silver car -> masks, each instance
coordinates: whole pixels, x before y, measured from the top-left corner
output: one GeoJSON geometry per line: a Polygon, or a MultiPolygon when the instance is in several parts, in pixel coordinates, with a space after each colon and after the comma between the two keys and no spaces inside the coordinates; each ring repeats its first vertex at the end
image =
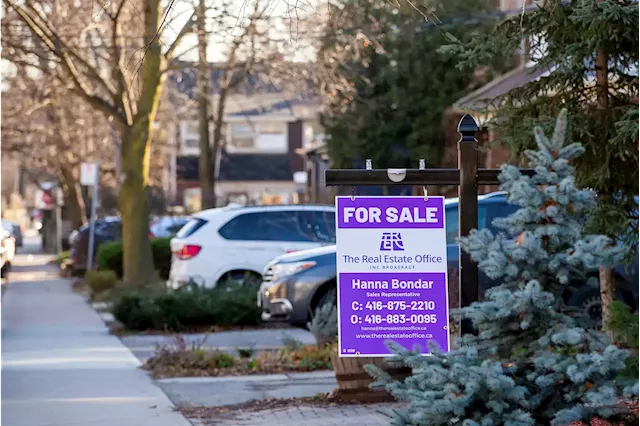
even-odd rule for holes
{"type": "Polygon", "coordinates": [[[167,238],[175,236],[178,231],[189,221],[188,217],[176,216],[163,216],[165,217],[160,217],[153,221],[150,226],[150,236],[153,238],[167,238]]]}

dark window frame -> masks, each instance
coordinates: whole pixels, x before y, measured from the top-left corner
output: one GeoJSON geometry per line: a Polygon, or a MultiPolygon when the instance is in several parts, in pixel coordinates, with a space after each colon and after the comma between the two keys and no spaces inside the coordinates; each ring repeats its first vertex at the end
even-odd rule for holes
{"type": "Polygon", "coordinates": [[[335,212],[326,212],[333,221],[333,229],[330,220],[325,225],[319,224],[313,231],[309,229],[308,225],[315,222],[304,219],[304,215],[322,215],[325,211],[300,209],[284,210],[249,212],[240,214],[227,222],[217,231],[222,238],[231,241],[250,241],[273,242],[304,243],[312,242],[319,243],[335,243],[335,212]],[[242,234],[247,228],[251,229],[251,235],[242,234]],[[318,232],[319,226],[320,232],[327,231],[325,239],[318,232]],[[269,225],[269,220],[273,221],[269,225]]]}
{"type": "Polygon", "coordinates": [[[208,222],[207,220],[197,217],[193,217],[186,223],[183,226],[175,235],[176,238],[187,238],[191,236],[204,227],[208,222]],[[194,225],[188,229],[188,225],[193,223],[194,225]],[[184,229],[184,233],[182,232],[184,229]]]}

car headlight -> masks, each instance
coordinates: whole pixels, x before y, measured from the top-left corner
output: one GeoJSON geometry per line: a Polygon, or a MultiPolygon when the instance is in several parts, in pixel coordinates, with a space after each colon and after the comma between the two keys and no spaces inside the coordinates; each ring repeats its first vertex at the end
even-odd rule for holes
{"type": "Polygon", "coordinates": [[[306,261],[308,262],[303,262],[285,263],[273,265],[271,268],[272,274],[272,281],[286,277],[300,272],[308,269],[316,265],[316,261],[306,261]]]}

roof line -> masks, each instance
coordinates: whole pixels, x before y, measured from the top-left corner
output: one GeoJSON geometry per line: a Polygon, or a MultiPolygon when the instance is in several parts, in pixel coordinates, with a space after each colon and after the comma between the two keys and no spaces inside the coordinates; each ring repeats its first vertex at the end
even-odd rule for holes
{"type": "Polygon", "coordinates": [[[458,106],[461,104],[465,103],[474,98],[479,94],[492,88],[496,86],[503,81],[527,68],[525,64],[520,64],[515,68],[508,72],[501,75],[482,86],[476,89],[458,100],[454,102],[454,106],[458,106]]]}

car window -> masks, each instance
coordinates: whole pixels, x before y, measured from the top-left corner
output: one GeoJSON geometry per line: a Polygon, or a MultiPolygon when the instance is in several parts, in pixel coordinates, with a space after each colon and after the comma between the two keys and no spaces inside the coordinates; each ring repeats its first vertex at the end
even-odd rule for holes
{"type": "Polygon", "coordinates": [[[335,242],[335,214],[330,212],[295,210],[288,211],[272,211],[248,213],[242,214],[231,220],[219,230],[221,236],[230,240],[263,241],[317,242],[335,242]]]}
{"type": "Polygon", "coordinates": [[[220,228],[218,232],[224,238],[230,240],[249,240],[253,239],[252,236],[262,232],[259,228],[260,217],[256,214],[250,213],[252,214],[242,214],[232,219],[220,228]]]}
{"type": "Polygon", "coordinates": [[[199,218],[192,218],[183,226],[179,230],[176,235],[177,238],[186,238],[192,235],[206,224],[207,222],[206,220],[199,218]]]}
{"type": "Polygon", "coordinates": [[[220,235],[225,238],[231,240],[260,241],[308,241],[300,231],[294,211],[272,211],[270,212],[258,212],[241,214],[230,221],[219,230],[220,235]]]}
{"type": "Polygon", "coordinates": [[[107,222],[98,230],[97,228],[96,230],[99,234],[109,238],[119,239],[121,236],[121,231],[122,227],[121,222],[107,222]]]}
{"type": "Polygon", "coordinates": [[[182,228],[185,224],[185,222],[178,222],[180,223],[175,223],[167,227],[167,232],[173,235],[174,235],[182,229],[182,228]]]}
{"type": "MultiPolygon", "coordinates": [[[[458,205],[456,204],[446,209],[445,217],[446,225],[446,238],[447,244],[456,243],[459,233],[459,228],[458,205]]],[[[487,205],[480,204],[478,207],[478,229],[482,229],[486,227],[487,217],[487,205]]]]}
{"type": "Polygon", "coordinates": [[[335,243],[335,212],[331,211],[306,211],[302,210],[297,212],[299,231],[305,237],[307,241],[320,242],[335,243]]]}

